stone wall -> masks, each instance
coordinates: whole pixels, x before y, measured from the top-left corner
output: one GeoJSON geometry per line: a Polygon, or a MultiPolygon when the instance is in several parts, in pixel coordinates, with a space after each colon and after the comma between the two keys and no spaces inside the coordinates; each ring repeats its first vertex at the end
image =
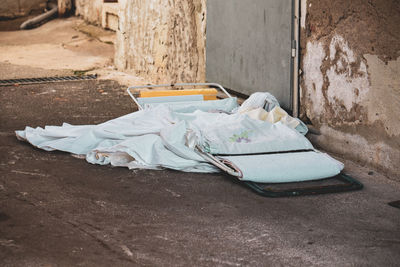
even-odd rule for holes
{"type": "Polygon", "coordinates": [[[201,82],[205,80],[205,40],[206,12],[206,0],[195,0],[191,1],[181,0],[172,1],[168,0],[127,0],[119,2],[121,6],[119,16],[119,30],[117,34],[115,64],[121,70],[127,71],[143,78],[149,83],[201,82]]]}
{"type": "Polygon", "coordinates": [[[102,14],[103,0],[75,0],[75,11],[76,15],[80,16],[86,21],[93,24],[97,25],[101,25],[102,19],[102,14]]]}
{"type": "Polygon", "coordinates": [[[400,0],[355,0],[351,1],[343,0],[332,1],[326,0],[302,0],[301,37],[302,61],[301,66],[303,73],[301,81],[301,117],[321,130],[322,135],[312,137],[313,141],[325,150],[338,153],[386,172],[390,178],[400,180],[400,42],[400,0]]]}
{"type": "Polygon", "coordinates": [[[43,10],[46,6],[46,4],[47,0],[2,0],[0,6],[0,18],[7,19],[15,18],[18,17],[22,17],[30,14],[32,11],[37,10],[43,10]]]}

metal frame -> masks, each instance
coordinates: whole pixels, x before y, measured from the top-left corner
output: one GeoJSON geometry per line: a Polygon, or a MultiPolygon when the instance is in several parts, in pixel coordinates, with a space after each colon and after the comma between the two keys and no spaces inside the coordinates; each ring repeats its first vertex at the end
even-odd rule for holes
{"type": "Polygon", "coordinates": [[[51,77],[31,78],[9,79],[4,80],[0,80],[0,87],[5,86],[12,86],[17,84],[20,85],[39,84],[43,83],[62,82],[75,81],[88,80],[92,80],[97,79],[97,74],[92,74],[90,75],[79,75],[69,76],[51,77]]]}
{"type": "Polygon", "coordinates": [[[299,114],[299,60],[300,62],[299,55],[300,31],[300,0],[292,0],[292,28],[291,32],[292,36],[291,37],[292,41],[291,54],[292,59],[291,62],[291,83],[292,113],[293,117],[298,118],[299,114]]]}
{"type": "Polygon", "coordinates": [[[138,107],[139,111],[144,109],[139,103],[137,99],[138,95],[138,93],[132,93],[131,90],[135,90],[145,88],[150,88],[175,87],[188,87],[203,86],[207,86],[220,89],[220,90],[230,98],[232,97],[223,86],[217,83],[179,83],[175,84],[169,84],[153,85],[133,86],[127,88],[127,91],[129,95],[138,107]]]}
{"type": "MultiPolygon", "coordinates": [[[[215,166],[219,168],[228,174],[236,177],[243,184],[247,186],[257,193],[265,197],[286,197],[307,195],[311,195],[343,192],[359,190],[363,189],[363,184],[351,177],[343,173],[341,173],[333,177],[327,177],[319,180],[331,179],[333,178],[343,182],[343,184],[339,184],[324,186],[314,186],[310,187],[294,188],[282,190],[276,190],[266,189],[262,186],[265,183],[259,183],[248,181],[243,181],[239,179],[243,176],[242,175],[241,171],[234,166],[228,165],[220,158],[211,154],[203,152],[197,145],[195,150],[206,160],[215,166]]],[[[311,181],[305,181],[301,183],[306,183],[311,181]]],[[[289,185],[290,183],[284,183],[289,185]]]]}
{"type": "Polygon", "coordinates": [[[219,168],[224,171],[230,175],[240,178],[242,177],[242,173],[239,170],[227,165],[219,158],[211,154],[203,152],[200,147],[196,145],[195,150],[196,148],[196,152],[200,155],[206,160],[215,166],[219,168]]]}
{"type": "Polygon", "coordinates": [[[333,178],[343,182],[343,184],[339,184],[323,186],[317,186],[298,188],[294,188],[282,190],[276,190],[266,189],[262,186],[263,184],[252,182],[247,181],[243,181],[244,184],[260,195],[266,197],[287,197],[308,195],[312,195],[323,194],[344,192],[360,190],[363,188],[363,184],[358,181],[345,173],[341,173],[333,177],[328,177],[323,179],[333,178]]]}

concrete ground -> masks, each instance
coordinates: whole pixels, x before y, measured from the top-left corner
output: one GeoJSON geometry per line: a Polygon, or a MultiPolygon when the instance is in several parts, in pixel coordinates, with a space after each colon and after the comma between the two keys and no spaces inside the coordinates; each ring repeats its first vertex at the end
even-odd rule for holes
{"type": "MultiPolygon", "coordinates": [[[[133,111],[134,107],[120,84],[114,81],[100,80],[0,87],[0,206],[0,259],[3,266],[128,266],[132,265],[169,266],[237,266],[241,265],[260,266],[397,266],[400,261],[400,209],[389,206],[388,202],[400,200],[400,185],[373,170],[344,160],[346,172],[364,183],[365,189],[357,192],[292,198],[271,199],[260,197],[233,179],[221,174],[199,174],[170,171],[131,170],[90,164],[66,153],[42,151],[16,139],[13,131],[29,126],[59,125],[64,122],[75,124],[90,124],[99,123],[133,111]]],[[[91,42],[87,34],[80,35],[73,30],[79,20],[74,18],[63,21],[57,20],[38,29],[35,38],[23,32],[0,32],[0,79],[70,74],[75,70],[84,70],[88,66],[100,71],[107,67],[110,56],[101,57],[104,53],[89,51],[110,45],[95,38],[91,42]],[[52,56],[42,51],[50,47],[56,49],[62,38],[71,40],[82,38],[94,46],[89,49],[76,50],[67,61],[77,65],[73,68],[61,64],[65,57],[52,56]],[[62,30],[70,34],[53,36],[54,40],[40,39],[50,27],[52,33],[62,30]],[[54,60],[52,64],[34,63],[42,60],[33,54],[36,50],[54,60]],[[7,53],[18,54],[21,50],[21,59],[10,57],[7,53]],[[31,47],[35,42],[49,45],[31,47]],[[62,28],[63,23],[70,23],[70,26],[62,28]],[[13,46],[19,46],[20,50],[13,50],[13,46]],[[91,52],[96,59],[91,62],[91,52]],[[77,34],[82,37],[71,38],[77,34]]],[[[65,45],[62,49],[73,51],[65,45]]]]}
{"type": "MultiPolygon", "coordinates": [[[[113,65],[115,33],[86,23],[82,20],[75,17],[64,19],[55,19],[35,29],[23,31],[0,31],[0,79],[10,79],[55,76],[61,76],[79,74],[98,74],[101,79],[111,79],[116,80],[125,85],[134,84],[140,84],[145,83],[141,79],[128,74],[117,71],[113,65]]],[[[2,29],[7,29],[6,21],[2,21],[2,29]]],[[[8,23],[19,23],[13,20],[8,23]]]]}
{"type": "Polygon", "coordinates": [[[0,62],[1,70],[0,74],[3,79],[34,77],[50,75],[70,75],[77,71],[86,71],[111,65],[114,51],[112,40],[114,33],[105,31],[103,32],[104,38],[109,37],[103,43],[99,37],[91,36],[87,25],[77,18],[70,18],[65,20],[56,19],[46,24],[39,28],[24,31],[4,32],[0,32],[0,62]]]}
{"type": "Polygon", "coordinates": [[[400,185],[375,172],[345,160],[346,172],[364,182],[365,189],[358,192],[293,198],[271,199],[260,197],[231,178],[220,174],[199,174],[170,171],[131,171],[127,169],[93,165],[66,153],[42,151],[16,139],[13,131],[27,126],[60,125],[63,121],[75,124],[88,124],[99,123],[132,111],[134,106],[115,81],[84,81],[8,87],[0,88],[1,109],[0,116],[0,152],[3,156],[0,160],[0,257],[4,266],[80,265],[89,266],[164,265],[185,266],[189,265],[254,266],[270,265],[301,266],[309,265],[334,266],[396,266],[400,260],[400,209],[389,206],[388,202],[400,199],[400,185]]]}

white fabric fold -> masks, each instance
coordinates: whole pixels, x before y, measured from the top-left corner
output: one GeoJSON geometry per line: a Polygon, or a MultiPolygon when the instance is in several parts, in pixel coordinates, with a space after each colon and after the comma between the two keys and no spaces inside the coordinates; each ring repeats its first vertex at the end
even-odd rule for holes
{"type": "MultiPolygon", "coordinates": [[[[160,104],[145,110],[138,111],[97,125],[80,125],[76,126],[65,123],[61,126],[47,126],[43,128],[35,128],[27,127],[22,131],[16,131],[17,138],[28,142],[37,147],[48,151],[59,150],[85,157],[87,161],[94,164],[122,166],[132,169],[140,168],[145,169],[157,169],[166,168],[189,172],[216,172],[220,170],[202,158],[194,148],[199,146],[203,151],[215,154],[235,154],[272,152],[313,149],[311,143],[301,134],[297,131],[299,124],[272,101],[269,112],[260,109],[254,96],[251,100],[257,104],[246,104],[246,108],[237,113],[232,111],[238,108],[236,99],[229,99],[172,105],[160,104]]],[[[246,179],[260,179],[262,173],[248,169],[263,163],[255,161],[253,165],[250,161],[243,166],[246,179]]],[[[323,175],[336,174],[338,167],[331,165],[323,175]]],[[[307,173],[313,172],[313,167],[311,162],[307,173]]],[[[314,179],[320,170],[316,165],[314,179]]],[[[291,171],[291,179],[296,176],[296,171],[291,171]]],[[[264,102],[267,95],[263,94],[264,102]]],[[[283,174],[288,172],[283,170],[283,174]]]]}

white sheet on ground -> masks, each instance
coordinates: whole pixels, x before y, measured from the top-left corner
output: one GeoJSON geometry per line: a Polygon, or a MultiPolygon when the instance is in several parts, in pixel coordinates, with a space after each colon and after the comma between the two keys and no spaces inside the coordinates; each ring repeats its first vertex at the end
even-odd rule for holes
{"type": "MultiPolygon", "coordinates": [[[[16,131],[17,138],[28,142],[37,147],[48,151],[58,150],[86,156],[87,161],[94,164],[110,164],[114,166],[123,166],[132,169],[136,168],[155,169],[166,168],[189,172],[215,172],[220,171],[201,157],[195,150],[196,145],[204,151],[216,154],[233,154],[312,149],[312,145],[304,136],[294,129],[296,126],[283,116],[272,123],[267,120],[261,120],[240,112],[232,113],[238,106],[235,98],[221,100],[187,103],[160,104],[148,109],[136,112],[96,125],[89,125],[75,126],[65,123],[61,126],[47,126],[43,129],[27,127],[22,131],[16,131]]],[[[324,175],[337,174],[337,169],[342,166],[332,159],[326,167],[324,175]]],[[[246,178],[262,179],[262,173],[248,169],[248,165],[243,165],[246,178]]],[[[280,169],[284,167],[285,160],[280,161],[267,162],[272,169],[280,169]]],[[[283,170],[281,178],[287,174],[290,179],[295,179],[297,172],[301,178],[300,167],[298,172],[294,169],[290,174],[287,170],[283,170]]],[[[305,173],[310,177],[317,177],[309,174],[313,172],[311,165],[306,165],[310,167],[305,173]]],[[[267,163],[254,161],[254,165],[267,163]]],[[[239,161],[234,163],[240,165],[245,163],[239,161]]],[[[321,161],[322,157],[315,156],[321,161]]]]}

